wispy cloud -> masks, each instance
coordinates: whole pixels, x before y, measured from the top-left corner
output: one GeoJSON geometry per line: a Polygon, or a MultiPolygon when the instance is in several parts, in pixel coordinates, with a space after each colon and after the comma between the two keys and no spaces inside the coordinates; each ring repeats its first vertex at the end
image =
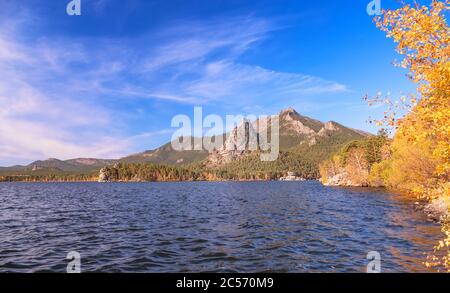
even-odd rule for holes
{"type": "Polygon", "coordinates": [[[240,62],[240,58],[247,50],[268,38],[272,32],[279,29],[276,24],[266,20],[253,17],[239,17],[201,23],[190,23],[168,29],[164,33],[159,45],[155,47],[137,69],[142,74],[145,81],[151,84],[163,76],[164,78],[159,85],[158,90],[166,93],[170,96],[185,97],[183,101],[196,101],[200,100],[206,103],[220,103],[239,104],[243,102],[261,101],[268,102],[272,99],[287,99],[304,95],[327,93],[347,92],[346,86],[337,82],[325,80],[321,78],[299,73],[280,72],[240,62]]]}
{"type": "Polygon", "coordinates": [[[185,85],[182,90],[194,96],[208,97],[211,99],[220,100],[225,99],[230,102],[236,103],[240,101],[256,101],[264,98],[267,103],[274,99],[297,97],[307,94],[316,94],[325,93],[342,92],[347,90],[345,86],[341,84],[316,77],[302,74],[278,72],[262,68],[258,66],[252,66],[226,61],[222,61],[207,64],[201,78],[193,81],[185,85]]]}
{"type": "Polygon", "coordinates": [[[276,28],[274,24],[268,21],[252,17],[237,17],[205,22],[185,22],[181,25],[176,24],[172,27],[163,31],[159,34],[161,45],[157,46],[146,59],[143,64],[142,69],[148,71],[152,71],[173,65],[178,66],[188,63],[203,64],[209,57],[213,59],[228,58],[236,58],[247,50],[253,44],[266,38],[268,33],[276,28]]]}
{"type": "Polygon", "coordinates": [[[38,158],[56,157],[64,159],[82,156],[115,157],[124,153],[128,146],[120,141],[114,131],[109,129],[111,122],[110,111],[99,105],[79,98],[66,90],[64,81],[71,73],[70,68],[74,62],[87,62],[87,58],[77,45],[63,42],[57,44],[44,39],[35,40],[33,45],[16,37],[23,35],[23,23],[15,22],[13,27],[12,22],[4,29],[0,29],[0,101],[0,162],[23,162],[38,158]]]}

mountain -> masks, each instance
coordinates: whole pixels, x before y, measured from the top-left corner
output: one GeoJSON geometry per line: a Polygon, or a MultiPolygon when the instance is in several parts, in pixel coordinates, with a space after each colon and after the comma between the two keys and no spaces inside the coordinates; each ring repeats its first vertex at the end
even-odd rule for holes
{"type": "MultiPolygon", "coordinates": [[[[146,151],[121,158],[119,161],[125,163],[134,163],[149,162],[158,164],[177,165],[183,165],[198,162],[204,160],[208,156],[208,152],[205,150],[198,151],[194,150],[177,151],[173,149],[171,141],[170,142],[156,149],[146,151]]],[[[187,139],[191,141],[191,145],[193,150],[194,141],[192,137],[185,137],[182,139],[187,139]]]]}
{"type": "MultiPolygon", "coordinates": [[[[336,122],[332,121],[324,123],[320,121],[301,115],[292,108],[281,111],[278,115],[279,121],[279,147],[281,152],[288,153],[298,156],[310,152],[315,149],[320,153],[316,154],[312,153],[310,159],[317,157],[320,159],[327,159],[327,155],[331,154],[327,149],[335,150],[343,144],[353,140],[359,140],[369,135],[344,126],[336,122]]],[[[261,149],[265,149],[262,144],[261,136],[266,135],[272,118],[268,117],[263,121],[257,120],[253,122],[245,120],[228,134],[223,146],[208,156],[205,162],[205,166],[210,167],[218,167],[238,161],[243,158],[254,155],[259,154],[261,149]]],[[[249,165],[254,166],[254,163],[247,162],[249,165]]]]}
{"type": "Polygon", "coordinates": [[[34,171],[49,169],[55,169],[68,172],[78,172],[95,170],[109,164],[114,164],[118,160],[112,160],[89,158],[81,158],[66,160],[60,160],[53,158],[43,161],[36,161],[25,167],[34,171]]]}
{"type": "MultiPolygon", "coordinates": [[[[343,145],[351,141],[363,139],[371,134],[350,128],[333,121],[324,122],[301,115],[291,107],[278,113],[279,123],[279,145],[280,153],[278,159],[272,162],[261,162],[260,155],[265,148],[263,137],[270,129],[271,117],[254,121],[244,120],[228,133],[222,135],[223,145],[212,153],[202,150],[194,150],[176,151],[170,142],[158,148],[131,155],[115,160],[109,160],[90,158],[82,158],[67,160],[50,159],[42,161],[36,161],[26,166],[17,166],[6,168],[0,168],[0,175],[14,172],[16,174],[51,174],[60,172],[81,173],[97,172],[102,167],[115,165],[117,163],[129,164],[138,163],[152,163],[162,165],[187,166],[201,170],[215,170],[227,174],[240,174],[246,178],[250,174],[282,174],[292,170],[305,177],[314,178],[318,175],[318,167],[319,163],[329,158],[331,154],[341,149],[343,145]]],[[[191,141],[191,147],[198,141],[191,137],[183,137],[191,141]]]]}
{"type": "MultiPolygon", "coordinates": [[[[270,127],[270,117],[265,121],[256,120],[252,122],[247,120],[242,121],[240,125],[222,136],[224,143],[222,147],[210,154],[206,150],[198,151],[193,150],[179,151],[174,150],[170,142],[154,150],[150,150],[125,157],[119,160],[120,162],[131,163],[149,162],[158,164],[183,165],[199,163],[204,162],[204,166],[209,167],[217,167],[234,161],[245,156],[251,155],[253,152],[246,150],[235,150],[234,146],[238,147],[246,144],[248,149],[259,149],[259,136],[270,127]],[[239,137],[238,133],[245,133],[244,137],[239,137]],[[249,137],[256,138],[257,141],[252,141],[249,137]],[[261,126],[269,125],[265,128],[261,126]]],[[[292,108],[288,108],[278,113],[280,129],[280,151],[295,151],[296,147],[301,149],[305,143],[309,148],[317,144],[330,146],[334,150],[331,146],[335,145],[339,145],[352,140],[358,140],[370,135],[361,131],[346,127],[336,122],[332,121],[324,123],[318,120],[303,116],[292,108]]],[[[193,137],[185,137],[182,139],[187,139],[191,141],[191,147],[194,143],[193,137]]]]}
{"type": "Polygon", "coordinates": [[[10,167],[4,167],[0,168],[0,171],[6,172],[7,171],[22,171],[33,172],[47,170],[70,172],[83,172],[92,171],[100,168],[106,165],[114,164],[117,160],[98,159],[90,158],[81,158],[66,160],[61,160],[52,158],[45,160],[39,160],[31,163],[31,164],[24,166],[19,165],[10,167]]]}

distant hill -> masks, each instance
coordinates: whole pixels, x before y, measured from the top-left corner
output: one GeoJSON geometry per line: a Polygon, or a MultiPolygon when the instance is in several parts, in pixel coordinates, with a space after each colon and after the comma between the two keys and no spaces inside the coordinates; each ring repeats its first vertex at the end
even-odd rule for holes
{"type": "Polygon", "coordinates": [[[92,158],[81,158],[66,160],[61,160],[52,158],[45,160],[41,160],[33,162],[29,165],[23,166],[1,167],[0,172],[16,171],[27,172],[33,172],[45,170],[56,170],[68,172],[86,172],[96,170],[106,165],[114,164],[117,160],[96,159],[92,158]]]}
{"type": "MultiPolygon", "coordinates": [[[[136,163],[149,162],[158,164],[175,165],[182,165],[194,163],[204,160],[208,156],[208,152],[204,150],[202,151],[189,150],[187,151],[175,151],[173,148],[170,142],[154,150],[149,150],[144,152],[131,155],[120,159],[119,162],[130,163],[136,163]]],[[[187,137],[183,138],[193,141],[193,137],[187,137]]]]}

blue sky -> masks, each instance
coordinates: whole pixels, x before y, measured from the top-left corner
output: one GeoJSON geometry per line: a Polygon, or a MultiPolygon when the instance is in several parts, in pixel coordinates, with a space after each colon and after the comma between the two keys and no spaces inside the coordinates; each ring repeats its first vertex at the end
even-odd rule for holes
{"type": "MultiPolygon", "coordinates": [[[[132,153],[155,148],[169,140],[174,129],[170,127],[172,117],[178,114],[193,115],[193,106],[203,106],[204,114],[274,114],[292,105],[299,113],[324,121],[333,120],[348,126],[374,132],[376,128],[366,123],[369,116],[379,115],[383,109],[368,107],[362,100],[363,95],[390,92],[394,96],[414,91],[414,87],[399,68],[391,64],[397,58],[392,41],[376,28],[366,9],[369,0],[273,1],[216,1],[82,0],[82,16],[67,16],[66,11],[67,0],[36,0],[20,1],[0,0],[0,165],[24,164],[37,159],[87,157],[115,158],[132,153]]],[[[395,1],[381,0],[383,8],[396,7],[395,1]]]]}

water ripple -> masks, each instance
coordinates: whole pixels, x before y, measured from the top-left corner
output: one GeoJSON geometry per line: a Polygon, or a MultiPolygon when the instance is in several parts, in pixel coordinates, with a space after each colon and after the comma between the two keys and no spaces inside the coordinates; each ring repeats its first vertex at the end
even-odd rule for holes
{"type": "Polygon", "coordinates": [[[352,272],[365,271],[367,252],[375,250],[381,253],[383,271],[426,271],[422,264],[425,254],[440,236],[439,226],[430,222],[420,213],[412,209],[412,203],[379,190],[325,188],[317,182],[186,182],[182,183],[114,183],[108,184],[86,183],[0,183],[0,272],[66,272],[68,251],[78,251],[81,255],[82,271],[89,272],[352,272]]]}

